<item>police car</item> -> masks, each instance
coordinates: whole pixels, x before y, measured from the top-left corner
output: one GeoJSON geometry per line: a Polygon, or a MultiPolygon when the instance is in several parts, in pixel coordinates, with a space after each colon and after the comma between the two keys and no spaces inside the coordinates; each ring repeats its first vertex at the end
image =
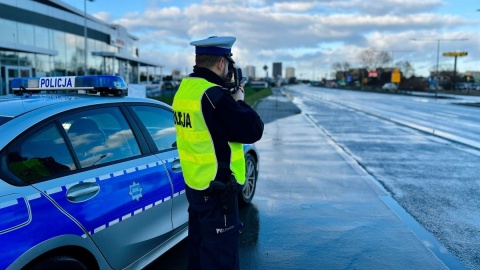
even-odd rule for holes
{"type": "MultiPolygon", "coordinates": [[[[176,138],[171,107],[155,100],[125,96],[128,87],[120,76],[77,76],[76,77],[16,78],[11,83],[14,94],[0,97],[0,269],[138,269],[147,265],[187,236],[188,205],[176,144],[176,138]]],[[[246,145],[247,181],[240,195],[240,202],[247,203],[253,198],[258,170],[258,155],[253,145],[246,145]]]]}

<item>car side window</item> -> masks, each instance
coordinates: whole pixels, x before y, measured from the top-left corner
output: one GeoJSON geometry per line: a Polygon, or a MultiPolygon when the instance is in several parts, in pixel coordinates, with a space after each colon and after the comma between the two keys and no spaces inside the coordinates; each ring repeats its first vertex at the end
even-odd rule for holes
{"type": "Polygon", "coordinates": [[[133,110],[141,121],[152,137],[159,151],[174,148],[176,147],[176,133],[173,122],[173,113],[165,109],[159,107],[149,106],[132,106],[133,110]]]}
{"type": "Polygon", "coordinates": [[[76,169],[73,159],[61,134],[54,123],[51,123],[46,126],[36,131],[23,140],[9,148],[7,156],[7,166],[12,173],[24,181],[30,183],[35,182],[43,178],[50,177],[63,173],[71,171],[76,169]]]}
{"type": "Polygon", "coordinates": [[[122,159],[133,157],[141,154],[140,148],[132,131],[120,109],[116,107],[109,107],[85,111],[70,115],[59,120],[60,121],[71,143],[82,168],[88,167],[122,159]]]}

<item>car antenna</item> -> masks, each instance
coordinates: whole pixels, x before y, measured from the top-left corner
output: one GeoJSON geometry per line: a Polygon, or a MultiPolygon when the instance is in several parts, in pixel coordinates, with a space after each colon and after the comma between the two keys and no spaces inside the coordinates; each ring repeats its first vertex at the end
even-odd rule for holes
{"type": "Polygon", "coordinates": [[[26,92],[26,88],[24,86],[20,86],[18,91],[16,91],[15,95],[19,96],[23,96],[23,93],[26,92]]]}

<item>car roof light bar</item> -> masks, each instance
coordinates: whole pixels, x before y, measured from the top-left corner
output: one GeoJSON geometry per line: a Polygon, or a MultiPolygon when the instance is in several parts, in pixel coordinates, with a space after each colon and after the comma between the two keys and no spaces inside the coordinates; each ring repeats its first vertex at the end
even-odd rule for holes
{"type": "Polygon", "coordinates": [[[50,92],[52,91],[56,93],[60,91],[68,93],[76,93],[80,94],[79,90],[84,90],[86,94],[96,94],[100,93],[101,96],[107,96],[111,95],[118,96],[126,96],[128,91],[127,85],[121,76],[109,75],[92,75],[90,76],[76,76],[54,77],[15,78],[11,81],[11,89],[14,94],[21,95],[24,93],[31,93],[50,92]]]}

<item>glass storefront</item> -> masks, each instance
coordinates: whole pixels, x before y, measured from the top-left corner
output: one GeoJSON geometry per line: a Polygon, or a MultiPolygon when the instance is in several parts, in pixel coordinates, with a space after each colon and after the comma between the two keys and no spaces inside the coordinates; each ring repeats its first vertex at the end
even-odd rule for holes
{"type": "MultiPolygon", "coordinates": [[[[68,76],[85,75],[85,40],[83,35],[77,35],[37,26],[0,18],[0,40],[11,46],[6,48],[0,47],[0,95],[9,94],[9,84],[12,78],[16,77],[68,76]],[[29,52],[28,48],[34,48],[38,50],[46,50],[55,51],[57,55],[49,55],[36,52],[29,52]],[[24,49],[17,49],[17,44],[22,45],[24,49]]],[[[126,60],[120,60],[115,57],[94,56],[91,52],[109,52],[117,55],[120,51],[127,51],[130,58],[135,58],[137,54],[137,48],[131,44],[127,44],[123,47],[117,47],[98,40],[89,38],[87,46],[88,75],[113,74],[123,76],[126,81],[133,83],[138,83],[138,62],[126,60]]]]}

